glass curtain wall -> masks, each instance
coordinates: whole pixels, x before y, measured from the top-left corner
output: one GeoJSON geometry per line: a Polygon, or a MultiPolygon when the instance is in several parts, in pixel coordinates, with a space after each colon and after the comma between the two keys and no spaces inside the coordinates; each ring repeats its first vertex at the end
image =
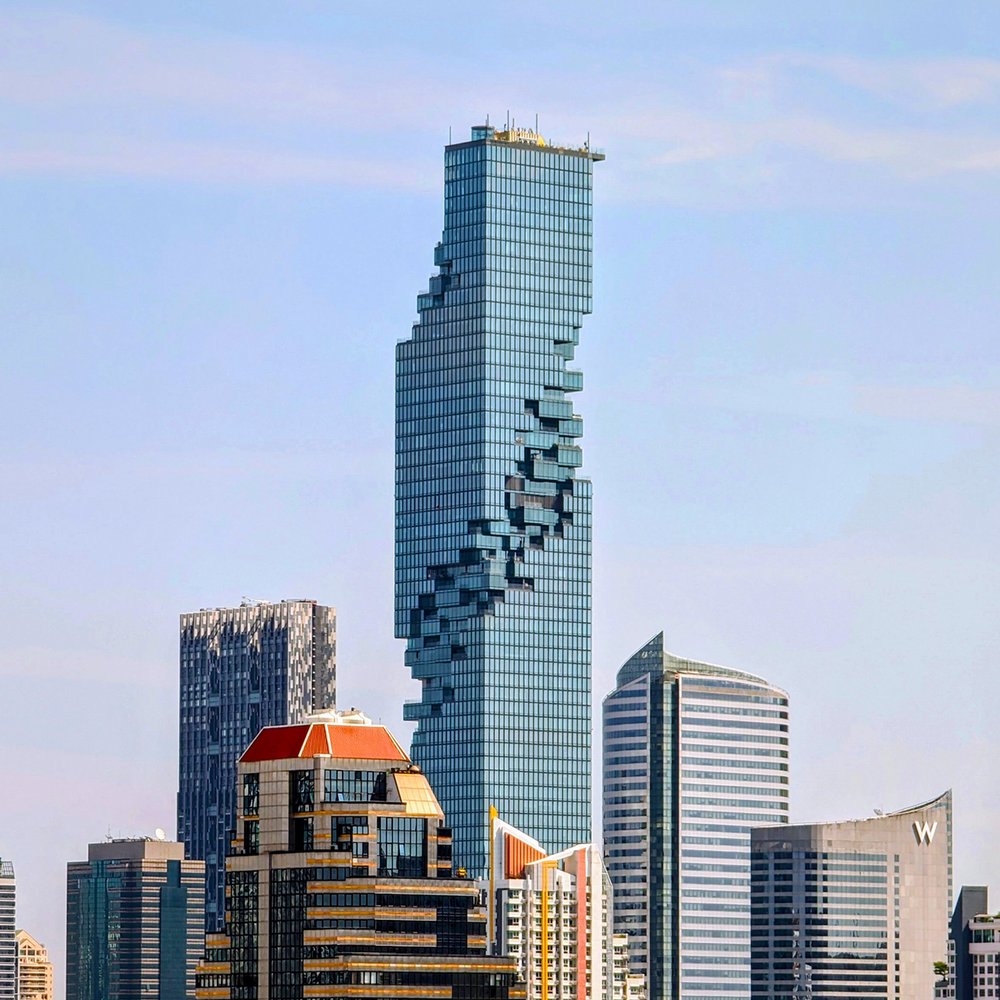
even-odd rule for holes
{"type": "Polygon", "coordinates": [[[537,133],[498,132],[486,127],[474,129],[472,141],[447,147],[445,154],[445,223],[428,292],[417,297],[419,317],[411,337],[397,347],[396,635],[407,640],[406,660],[421,687],[421,699],[407,706],[407,718],[417,722],[411,755],[427,774],[455,830],[455,864],[478,876],[486,870],[489,804],[553,851],[590,838],[591,668],[591,483],[580,476],[582,424],[569,395],[582,387],[582,373],[569,368],[591,300],[592,168],[600,153],[547,146],[537,133]]]}

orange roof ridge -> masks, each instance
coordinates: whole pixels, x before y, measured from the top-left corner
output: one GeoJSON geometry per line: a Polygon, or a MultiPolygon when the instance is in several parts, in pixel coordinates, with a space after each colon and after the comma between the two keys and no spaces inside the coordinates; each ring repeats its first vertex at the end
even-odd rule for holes
{"type": "Polygon", "coordinates": [[[303,723],[284,726],[269,726],[260,731],[240,758],[243,763],[314,757],[320,755],[349,760],[377,760],[410,764],[410,758],[386,727],[379,725],[341,725],[325,723],[303,723]]]}

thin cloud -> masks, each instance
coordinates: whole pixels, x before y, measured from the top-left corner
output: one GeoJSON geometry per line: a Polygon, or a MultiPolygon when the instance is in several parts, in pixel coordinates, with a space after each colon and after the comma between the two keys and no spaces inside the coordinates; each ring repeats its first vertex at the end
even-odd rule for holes
{"type": "Polygon", "coordinates": [[[687,171],[709,195],[733,188],[747,198],[766,190],[770,200],[794,188],[789,176],[809,187],[817,166],[852,165],[867,179],[917,182],[958,175],[988,175],[1000,172],[1000,130],[953,121],[949,109],[1000,99],[1000,63],[988,60],[883,61],[789,53],[766,56],[748,63],[680,73],[657,84],[655,96],[637,105],[636,93],[651,94],[651,83],[630,70],[601,83],[542,68],[529,78],[501,65],[489,78],[490,89],[453,95],[453,85],[434,64],[337,51],[133,29],[98,19],[54,13],[0,13],[0,32],[7,44],[0,70],[0,105],[9,111],[0,174],[134,177],[151,180],[245,184],[306,183],[426,191],[437,190],[437,170],[421,160],[434,148],[408,148],[399,140],[416,122],[490,107],[499,93],[522,105],[547,94],[545,118],[570,135],[589,131],[614,148],[616,178],[606,185],[620,199],[669,197],[678,173],[687,171]],[[850,100],[830,112],[851,88],[938,109],[936,121],[860,123],[850,100]],[[823,79],[830,94],[821,113],[794,84],[806,71],[823,79]]]}
{"type": "Polygon", "coordinates": [[[407,88],[400,84],[382,92],[363,88],[363,69],[353,57],[338,53],[335,61],[295,47],[256,44],[228,37],[196,38],[178,34],[141,32],[101,20],[61,14],[28,14],[13,12],[0,15],[0,33],[6,40],[5,58],[0,66],[0,101],[32,108],[60,108],[71,112],[96,105],[106,110],[184,108],[203,115],[221,111],[256,120],[288,119],[337,122],[355,129],[381,129],[388,121],[411,121],[428,95],[412,77],[407,88]],[[365,102],[358,101],[358,92],[365,93],[365,102]]]}
{"type": "Polygon", "coordinates": [[[63,143],[30,141],[0,151],[0,174],[15,175],[113,176],[146,179],[234,185],[259,184],[329,184],[347,187],[374,187],[423,192],[437,190],[433,171],[408,163],[376,159],[358,159],[231,143],[190,142],[158,137],[146,139],[118,136],[92,136],[63,143]]]}
{"type": "Polygon", "coordinates": [[[924,421],[959,423],[993,428],[1000,427],[1000,389],[975,387],[965,385],[879,386],[858,386],[855,391],[856,406],[862,412],[884,418],[924,421]]]}
{"type": "Polygon", "coordinates": [[[972,104],[985,104],[1000,100],[1000,61],[987,59],[933,59],[923,60],[901,59],[874,60],[840,56],[822,56],[810,54],[785,54],[765,59],[764,65],[782,73],[805,70],[827,75],[840,82],[890,101],[918,109],[944,110],[972,104]]]}

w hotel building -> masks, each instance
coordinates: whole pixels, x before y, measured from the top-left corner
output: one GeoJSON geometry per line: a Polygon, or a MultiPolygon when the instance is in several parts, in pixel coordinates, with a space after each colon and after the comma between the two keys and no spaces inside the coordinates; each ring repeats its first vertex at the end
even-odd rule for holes
{"type": "Polygon", "coordinates": [[[768,1000],[801,997],[829,998],[874,997],[898,1000],[934,997],[936,975],[933,966],[947,957],[952,888],[952,805],[950,791],[936,798],[905,810],[861,820],[754,830],[752,864],[753,997],[768,1000]]]}
{"type": "Polygon", "coordinates": [[[264,728],[243,755],[238,766],[239,814],[234,851],[227,860],[228,934],[209,934],[196,983],[200,1000],[300,1000],[304,998],[371,998],[423,996],[460,1000],[524,1000],[513,960],[486,954],[486,914],[473,881],[453,876],[450,831],[428,781],[385,728],[355,712],[318,715],[306,724],[264,728]]]}
{"type": "Polygon", "coordinates": [[[580,476],[582,423],[571,398],[584,385],[582,372],[570,367],[591,300],[593,163],[604,158],[586,146],[551,145],[534,130],[473,127],[471,140],[446,147],[444,229],[433,255],[438,272],[416,302],[419,315],[411,336],[396,347],[396,635],[407,640],[406,661],[421,686],[420,700],[407,706],[406,717],[417,722],[411,751],[434,787],[454,827],[456,863],[478,878],[487,872],[488,808],[494,803],[507,820],[556,851],[591,839],[591,483],[580,476]]]}
{"type": "Polygon", "coordinates": [[[750,831],[753,826],[788,822],[789,768],[788,698],[785,692],[750,674],[674,656],[665,650],[661,632],[633,655],[618,672],[616,689],[604,700],[604,809],[605,859],[614,888],[615,929],[629,934],[633,972],[648,975],[650,999],[671,1000],[693,997],[745,1000],[750,990],[750,831]]]}

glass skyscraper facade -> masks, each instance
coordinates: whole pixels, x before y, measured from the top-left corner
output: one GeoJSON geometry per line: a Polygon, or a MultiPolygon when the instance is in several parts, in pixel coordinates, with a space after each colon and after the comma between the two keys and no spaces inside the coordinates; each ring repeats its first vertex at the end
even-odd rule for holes
{"type": "Polygon", "coordinates": [[[180,738],[179,749],[178,838],[185,846],[187,857],[206,862],[206,928],[213,931],[222,929],[225,912],[225,860],[235,828],[237,808],[235,793],[237,760],[263,726],[299,722],[315,711],[335,707],[336,615],[334,609],[309,600],[288,600],[275,603],[246,602],[238,608],[206,609],[180,616],[180,738]]]}
{"type": "Polygon", "coordinates": [[[674,656],[665,650],[661,632],[632,656],[618,672],[616,688],[604,701],[603,809],[605,861],[614,886],[615,929],[629,934],[632,971],[646,975],[651,999],[672,1000],[748,998],[751,984],[750,899],[751,826],[787,823],[789,804],[788,698],[785,692],[750,674],[674,656]]]}
{"type": "Polygon", "coordinates": [[[422,688],[420,700],[406,705],[406,717],[417,722],[411,754],[429,777],[454,828],[456,863],[478,877],[487,869],[489,805],[495,805],[510,822],[554,851],[589,840],[591,725],[591,483],[580,476],[582,424],[569,395],[582,388],[582,372],[569,368],[591,300],[592,164],[604,156],[589,149],[550,146],[534,131],[474,127],[471,141],[450,145],[445,150],[445,229],[433,256],[439,272],[418,300],[419,317],[408,340],[398,344],[396,374],[396,635],[407,640],[406,661],[422,688]]]}
{"type": "Polygon", "coordinates": [[[87,862],[71,862],[67,869],[66,1000],[142,1000],[148,996],[166,1000],[184,1000],[193,994],[195,970],[203,944],[205,867],[202,861],[185,861],[182,844],[149,839],[133,839],[90,844],[87,862]]]}

